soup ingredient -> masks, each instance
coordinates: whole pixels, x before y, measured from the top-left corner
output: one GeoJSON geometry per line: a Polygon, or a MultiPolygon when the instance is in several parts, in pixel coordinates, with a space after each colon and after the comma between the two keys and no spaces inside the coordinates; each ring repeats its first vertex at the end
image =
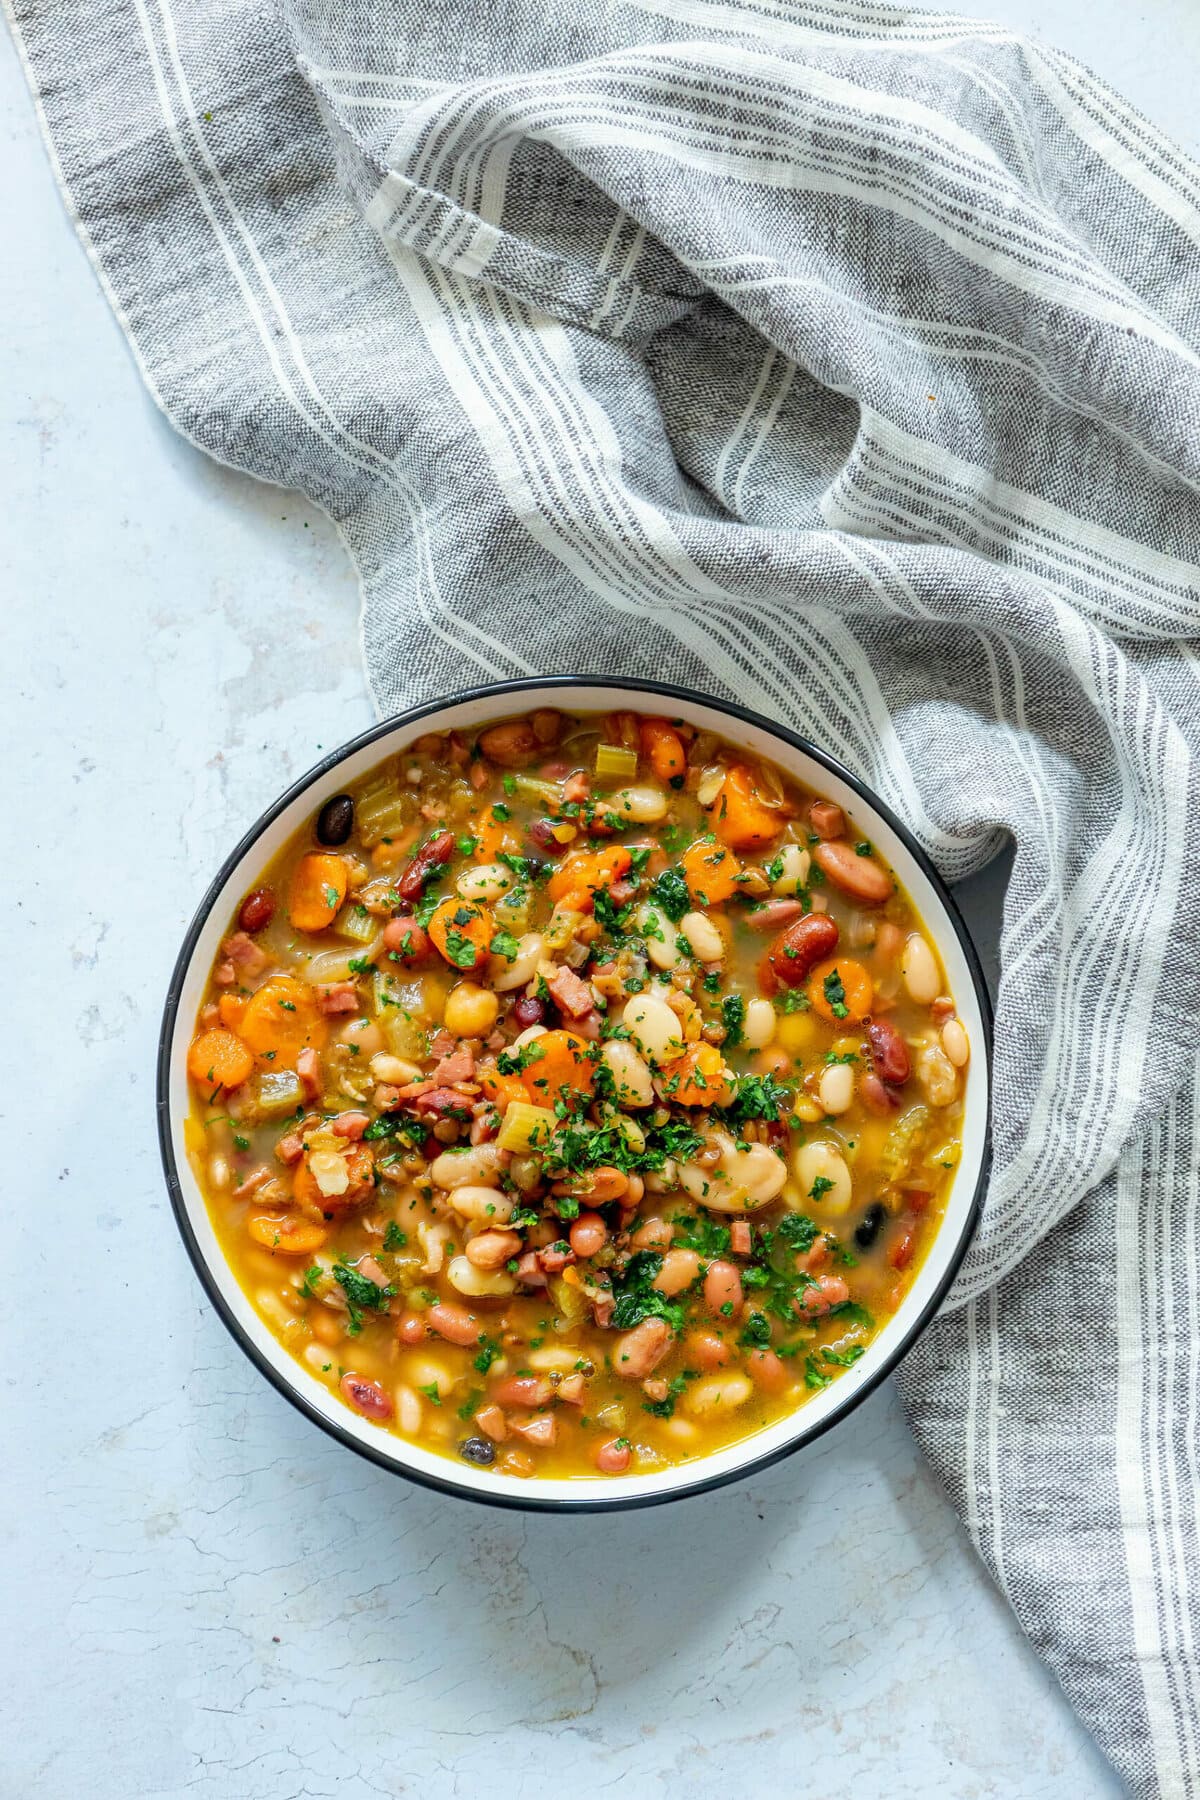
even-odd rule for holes
{"type": "Polygon", "coordinates": [[[333,847],[345,844],[351,835],[354,822],[354,800],[349,794],[339,794],[327,801],[321,809],[316,823],[316,837],[322,845],[333,847]]]}
{"type": "Polygon", "coordinates": [[[243,1042],[231,1031],[218,1027],[201,1034],[190,1047],[187,1069],[195,1082],[211,1089],[214,1095],[222,1089],[233,1089],[247,1079],[253,1068],[253,1059],[243,1042]]]}
{"type": "Polygon", "coordinates": [[[289,895],[288,910],[292,925],[297,931],[318,932],[327,927],[336,916],[346,896],[349,878],[345,859],[335,854],[311,853],[300,859],[294,871],[289,895]]]}

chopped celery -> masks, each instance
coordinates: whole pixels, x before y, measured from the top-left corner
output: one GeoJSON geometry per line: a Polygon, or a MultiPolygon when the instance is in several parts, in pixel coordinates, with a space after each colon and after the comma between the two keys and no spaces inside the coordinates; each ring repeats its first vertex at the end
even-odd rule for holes
{"type": "Polygon", "coordinates": [[[364,907],[356,903],[351,903],[343,908],[335,920],[332,929],[337,936],[348,939],[358,944],[367,944],[380,931],[380,922],[364,907]]]}
{"type": "Polygon", "coordinates": [[[636,776],[638,765],[637,751],[623,745],[600,743],[597,747],[595,763],[596,777],[621,780],[636,776]]]}
{"type": "Polygon", "coordinates": [[[414,796],[388,777],[361,791],[356,800],[355,815],[357,831],[361,842],[368,848],[375,847],[383,838],[401,836],[415,819],[416,805],[414,796]]]}
{"type": "Polygon", "coordinates": [[[545,781],[523,774],[516,774],[513,778],[514,788],[516,792],[542,806],[557,806],[561,800],[561,790],[558,783],[545,781]]]}
{"type": "Polygon", "coordinates": [[[427,1053],[427,1040],[425,1032],[408,1011],[396,1008],[389,1008],[387,1016],[380,1022],[390,1053],[406,1060],[416,1059],[419,1063],[427,1053]]]}
{"type": "Polygon", "coordinates": [[[298,1077],[294,1071],[281,1070],[277,1072],[262,1072],[257,1076],[254,1104],[254,1111],[257,1119],[262,1121],[278,1119],[295,1112],[303,1103],[303,1091],[298,1077]]]}
{"type": "Polygon", "coordinates": [[[541,1148],[545,1148],[558,1122],[554,1112],[525,1102],[513,1101],[508,1104],[496,1142],[501,1149],[522,1153],[541,1148]]]}

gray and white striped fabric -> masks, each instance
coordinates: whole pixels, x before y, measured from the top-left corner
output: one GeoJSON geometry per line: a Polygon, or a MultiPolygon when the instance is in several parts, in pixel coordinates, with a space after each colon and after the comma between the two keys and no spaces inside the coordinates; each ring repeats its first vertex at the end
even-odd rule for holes
{"type": "Polygon", "coordinates": [[[514,0],[205,0],[8,0],[69,204],[154,395],[178,428],[220,460],[306,492],[334,516],[362,574],[365,661],[382,711],[487,677],[576,669],[666,675],[734,696],[814,737],[867,777],[908,820],[949,878],[975,870],[1014,838],[996,1038],[996,1166],[981,1234],[947,1311],[902,1375],[912,1422],[1031,1638],[1138,1795],[1200,1795],[1197,1502],[1200,918],[1195,899],[1200,738],[1200,172],[1081,67],[998,27],[861,0],[629,0],[607,7],[514,0]]]}

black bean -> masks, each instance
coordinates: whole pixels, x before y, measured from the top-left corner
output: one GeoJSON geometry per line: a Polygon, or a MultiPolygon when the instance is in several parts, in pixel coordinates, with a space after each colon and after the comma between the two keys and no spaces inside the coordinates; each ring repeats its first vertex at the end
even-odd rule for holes
{"type": "Polygon", "coordinates": [[[462,1441],[459,1445],[459,1453],[466,1461],[482,1466],[488,1466],[495,1462],[495,1446],[486,1438],[475,1436],[462,1441]]]}
{"type": "Polygon", "coordinates": [[[338,846],[344,844],[350,836],[354,822],[354,802],[351,796],[342,793],[327,801],[319,813],[316,828],[316,835],[319,842],[327,846],[338,846]]]}
{"type": "Polygon", "coordinates": [[[870,1206],[855,1231],[854,1238],[858,1247],[865,1250],[871,1248],[888,1216],[887,1210],[882,1202],[877,1201],[870,1206]]]}

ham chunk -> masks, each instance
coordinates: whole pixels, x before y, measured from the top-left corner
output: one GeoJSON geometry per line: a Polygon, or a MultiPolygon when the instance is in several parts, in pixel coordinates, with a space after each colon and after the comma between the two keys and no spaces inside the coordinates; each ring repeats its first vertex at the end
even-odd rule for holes
{"type": "Polygon", "coordinates": [[[239,931],[226,940],[222,946],[223,954],[233,966],[243,983],[253,981],[266,970],[270,963],[270,958],[245,931],[239,931]]]}
{"type": "Polygon", "coordinates": [[[595,1001],[589,985],[571,970],[561,967],[547,983],[550,994],[562,1014],[573,1019],[579,1019],[595,1009],[595,1001]]]}
{"type": "Polygon", "coordinates": [[[315,990],[318,1008],[324,1015],[339,1015],[359,1011],[359,1002],[356,984],[351,981],[341,981],[322,986],[318,986],[315,990]]]}

